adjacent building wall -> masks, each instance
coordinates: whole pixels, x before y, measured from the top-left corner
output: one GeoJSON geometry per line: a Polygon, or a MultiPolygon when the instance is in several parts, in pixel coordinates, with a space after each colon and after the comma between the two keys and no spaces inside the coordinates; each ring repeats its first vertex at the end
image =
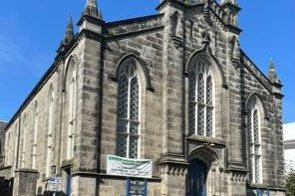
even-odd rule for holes
{"type": "Polygon", "coordinates": [[[290,171],[291,168],[295,169],[295,124],[294,122],[292,123],[288,123],[283,125],[284,135],[284,152],[286,168],[287,171],[290,171]]]}

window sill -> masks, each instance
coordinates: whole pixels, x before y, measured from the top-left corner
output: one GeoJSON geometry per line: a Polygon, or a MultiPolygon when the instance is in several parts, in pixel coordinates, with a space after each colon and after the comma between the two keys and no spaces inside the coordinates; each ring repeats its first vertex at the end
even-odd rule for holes
{"type": "Polygon", "coordinates": [[[72,166],[72,164],[73,160],[71,159],[67,160],[63,160],[61,166],[62,170],[64,168],[71,168],[72,166]]]}
{"type": "Polygon", "coordinates": [[[287,189],[283,187],[271,186],[267,186],[264,184],[248,184],[247,187],[253,189],[259,189],[273,191],[277,191],[286,192],[287,190],[287,189]]]}
{"type": "Polygon", "coordinates": [[[282,187],[274,186],[269,186],[265,184],[263,184],[251,183],[247,185],[248,188],[257,189],[263,189],[273,191],[284,191],[282,192],[286,191],[286,188],[282,187]]]}

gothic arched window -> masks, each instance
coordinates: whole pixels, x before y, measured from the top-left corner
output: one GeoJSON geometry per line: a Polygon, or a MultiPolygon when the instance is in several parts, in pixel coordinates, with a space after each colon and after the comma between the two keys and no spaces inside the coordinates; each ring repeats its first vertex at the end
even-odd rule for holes
{"type": "Polygon", "coordinates": [[[139,154],[140,125],[139,115],[140,95],[139,75],[134,61],[128,61],[119,69],[118,78],[118,98],[117,113],[118,117],[117,124],[117,146],[116,153],[118,156],[130,158],[138,158],[139,154]]]}
{"type": "Polygon", "coordinates": [[[54,130],[53,132],[54,126],[54,92],[52,86],[51,86],[49,91],[49,95],[48,99],[49,103],[48,108],[48,122],[47,139],[47,155],[46,160],[46,175],[47,177],[50,176],[50,172],[52,155],[53,136],[54,130]]]}
{"type": "Polygon", "coordinates": [[[36,101],[34,111],[34,119],[33,117],[34,121],[33,134],[33,143],[32,160],[32,168],[35,169],[36,169],[36,165],[37,151],[38,134],[39,119],[38,108],[38,104],[36,101]]]}
{"type": "Polygon", "coordinates": [[[27,157],[26,158],[27,152],[27,148],[26,150],[27,142],[27,115],[26,112],[23,116],[23,139],[22,148],[21,155],[22,153],[21,166],[23,168],[25,168],[26,161],[27,157]]]}
{"type": "Polygon", "coordinates": [[[203,61],[197,61],[196,65],[191,66],[191,69],[189,75],[189,132],[192,136],[194,134],[203,136],[212,137],[214,136],[214,128],[213,124],[214,112],[214,99],[213,101],[214,93],[214,89],[213,87],[214,83],[211,71],[208,64],[203,61]]]}
{"type": "Polygon", "coordinates": [[[250,103],[248,112],[248,118],[247,122],[248,128],[248,142],[249,158],[250,176],[252,183],[262,183],[262,171],[261,150],[261,122],[262,112],[261,105],[260,101],[256,98],[253,98],[250,103]]]}
{"type": "Polygon", "coordinates": [[[76,67],[76,62],[72,59],[71,59],[68,65],[69,66],[67,71],[66,80],[66,89],[67,95],[66,93],[67,101],[67,118],[68,122],[67,127],[68,127],[67,134],[67,159],[72,159],[74,155],[74,149],[75,133],[76,113],[76,98],[77,88],[76,67]]]}

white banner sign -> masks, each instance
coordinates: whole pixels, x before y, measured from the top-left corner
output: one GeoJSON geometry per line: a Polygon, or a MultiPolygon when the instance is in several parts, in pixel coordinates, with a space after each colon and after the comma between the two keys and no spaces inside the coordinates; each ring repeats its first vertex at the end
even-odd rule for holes
{"type": "Polygon", "coordinates": [[[53,192],[60,192],[62,189],[61,184],[62,180],[61,177],[51,177],[48,181],[48,189],[46,190],[53,192]]]}
{"type": "Polygon", "coordinates": [[[151,160],[147,160],[139,159],[140,160],[134,159],[129,159],[116,156],[112,155],[108,155],[107,158],[107,174],[111,175],[122,176],[132,177],[151,178],[152,176],[152,162],[151,160]]]}

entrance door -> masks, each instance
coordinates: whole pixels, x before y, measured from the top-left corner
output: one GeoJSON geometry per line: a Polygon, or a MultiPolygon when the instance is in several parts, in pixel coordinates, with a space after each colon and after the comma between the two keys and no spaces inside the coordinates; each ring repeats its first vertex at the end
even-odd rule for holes
{"type": "Polygon", "coordinates": [[[195,159],[191,161],[190,162],[188,174],[188,195],[186,196],[206,196],[207,194],[206,187],[206,183],[208,170],[206,164],[201,161],[197,159],[195,159]]]}
{"type": "Polygon", "coordinates": [[[67,173],[68,175],[67,174],[66,185],[66,195],[69,196],[71,195],[71,173],[67,173]]]}

